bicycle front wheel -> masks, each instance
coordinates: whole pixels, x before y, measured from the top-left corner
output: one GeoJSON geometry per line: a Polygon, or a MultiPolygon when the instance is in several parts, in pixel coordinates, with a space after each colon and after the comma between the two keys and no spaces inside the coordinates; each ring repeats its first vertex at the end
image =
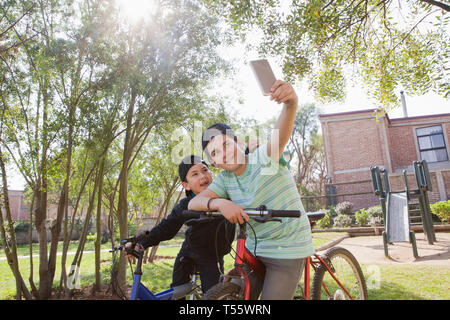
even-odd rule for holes
{"type": "Polygon", "coordinates": [[[326,263],[342,286],[334,279],[323,264],[316,270],[313,281],[311,296],[313,300],[319,300],[323,299],[334,300],[346,300],[353,299],[366,300],[368,296],[366,284],[364,276],[360,266],[355,257],[346,249],[339,247],[331,247],[322,257],[326,263]],[[347,295],[350,294],[351,298],[347,295]]]}
{"type": "Polygon", "coordinates": [[[241,287],[238,285],[234,283],[228,282],[221,282],[223,283],[219,283],[212,287],[204,294],[203,299],[206,300],[241,300],[240,295],[241,287]]]}

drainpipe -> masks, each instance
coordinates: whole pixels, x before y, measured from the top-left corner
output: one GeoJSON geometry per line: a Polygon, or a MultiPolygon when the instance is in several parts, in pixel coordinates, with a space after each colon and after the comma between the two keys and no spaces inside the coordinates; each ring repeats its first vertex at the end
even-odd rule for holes
{"type": "Polygon", "coordinates": [[[403,111],[403,115],[406,119],[408,117],[406,103],[403,89],[401,92],[400,90],[402,105],[403,111]]]}

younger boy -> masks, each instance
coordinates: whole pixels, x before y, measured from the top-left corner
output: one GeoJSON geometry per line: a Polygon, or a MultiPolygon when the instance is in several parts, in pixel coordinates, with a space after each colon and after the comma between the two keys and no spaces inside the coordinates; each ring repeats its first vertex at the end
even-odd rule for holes
{"type": "MultiPolygon", "coordinates": [[[[204,222],[194,222],[187,228],[184,241],[175,261],[171,286],[172,287],[189,282],[195,267],[200,274],[201,285],[204,292],[219,282],[220,275],[223,271],[223,256],[230,252],[232,242],[234,238],[235,227],[223,218],[218,218],[204,222]]],[[[141,250],[157,245],[162,241],[172,239],[187,220],[182,214],[183,210],[187,210],[189,202],[198,194],[207,188],[212,183],[212,175],[205,161],[198,156],[192,155],[184,158],[179,165],[179,175],[186,193],[187,197],[182,199],[173,209],[171,213],[150,231],[148,235],[136,247],[141,250]]]]}

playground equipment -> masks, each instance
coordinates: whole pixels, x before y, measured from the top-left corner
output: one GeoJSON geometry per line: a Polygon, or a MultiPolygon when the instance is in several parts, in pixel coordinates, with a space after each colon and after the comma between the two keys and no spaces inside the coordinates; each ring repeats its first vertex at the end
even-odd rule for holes
{"type": "Polygon", "coordinates": [[[422,161],[415,161],[413,162],[416,181],[418,189],[414,190],[410,190],[408,184],[406,170],[403,170],[403,175],[405,186],[405,191],[397,192],[392,192],[390,188],[389,178],[386,170],[378,167],[370,167],[373,185],[373,192],[379,197],[383,214],[385,229],[383,232],[383,239],[385,255],[389,257],[388,250],[388,244],[395,242],[410,242],[412,245],[414,258],[418,256],[415,234],[410,227],[410,213],[409,204],[412,199],[418,199],[424,233],[430,245],[436,240],[431,215],[427,192],[432,191],[432,187],[427,164],[425,160],[422,161]],[[380,175],[383,175],[383,183],[380,175]]]}

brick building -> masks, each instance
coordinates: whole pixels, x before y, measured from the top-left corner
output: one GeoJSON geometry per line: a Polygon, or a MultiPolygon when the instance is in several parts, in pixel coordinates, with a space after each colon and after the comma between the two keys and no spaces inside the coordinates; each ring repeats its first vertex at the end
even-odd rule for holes
{"type": "MultiPolygon", "coordinates": [[[[8,190],[9,203],[12,219],[14,221],[29,221],[30,217],[30,204],[25,197],[24,191],[20,190],[8,190]]],[[[47,219],[56,219],[58,206],[56,203],[50,203],[49,201],[47,211],[47,219]]],[[[73,208],[69,205],[69,216],[73,213],[73,208]]],[[[3,217],[5,217],[5,210],[1,207],[1,212],[3,213],[3,217]]]]}
{"type": "Polygon", "coordinates": [[[336,188],[337,202],[348,201],[352,202],[355,210],[379,204],[379,199],[372,193],[372,184],[369,166],[378,166],[386,169],[389,175],[392,192],[405,190],[403,179],[403,170],[407,170],[409,189],[416,189],[413,162],[417,160],[427,160],[432,183],[433,191],[429,193],[430,203],[450,199],[450,113],[443,114],[390,119],[387,114],[376,121],[374,115],[374,109],[358,111],[320,115],[328,176],[336,188]],[[345,196],[339,194],[360,193],[359,195],[345,196]],[[361,183],[347,183],[354,181],[366,181],[361,183]]]}
{"type": "MultiPolygon", "coordinates": [[[[8,195],[11,214],[14,221],[24,221],[29,220],[29,205],[26,201],[24,197],[23,191],[19,190],[8,190],[8,195]]],[[[3,208],[1,210],[5,218],[5,212],[3,208]]]]}

